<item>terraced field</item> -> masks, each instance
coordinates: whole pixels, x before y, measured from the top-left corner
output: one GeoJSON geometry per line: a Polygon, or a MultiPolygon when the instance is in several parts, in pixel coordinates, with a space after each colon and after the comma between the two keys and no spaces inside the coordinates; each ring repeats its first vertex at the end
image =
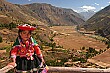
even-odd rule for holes
{"type": "Polygon", "coordinates": [[[62,48],[69,49],[74,49],[78,50],[82,48],[83,47],[87,47],[85,48],[91,47],[96,49],[97,50],[102,49],[102,50],[106,49],[107,45],[104,45],[106,44],[101,42],[101,41],[91,38],[87,36],[85,36],[79,33],[75,30],[75,26],[53,26],[55,27],[51,27],[51,31],[52,30],[58,35],[54,37],[54,41],[58,44],[62,46],[64,47],[62,48]]]}
{"type": "Polygon", "coordinates": [[[59,45],[60,45],[64,46],[62,47],[66,49],[72,49],[79,50],[82,48],[80,47],[85,47],[86,48],[90,47],[94,48],[99,51],[99,50],[103,50],[106,49],[106,51],[98,55],[97,55],[94,57],[90,59],[88,59],[89,62],[94,63],[99,66],[103,67],[107,68],[105,67],[109,68],[110,66],[110,52],[109,54],[110,50],[108,49],[107,51],[107,45],[104,45],[106,44],[102,42],[93,38],[88,37],[92,35],[90,33],[89,36],[83,35],[79,33],[75,30],[75,26],[59,26],[61,27],[57,26],[53,26],[55,27],[51,27],[51,31],[52,30],[58,35],[54,37],[54,41],[59,45]]]}

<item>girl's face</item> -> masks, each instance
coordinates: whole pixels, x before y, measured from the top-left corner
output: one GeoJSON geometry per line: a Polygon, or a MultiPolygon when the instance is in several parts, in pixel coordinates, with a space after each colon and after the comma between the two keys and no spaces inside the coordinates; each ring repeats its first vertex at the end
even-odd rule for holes
{"type": "Polygon", "coordinates": [[[29,39],[31,35],[30,32],[31,31],[25,30],[21,32],[20,31],[20,35],[23,40],[24,41],[30,40],[29,39]]]}

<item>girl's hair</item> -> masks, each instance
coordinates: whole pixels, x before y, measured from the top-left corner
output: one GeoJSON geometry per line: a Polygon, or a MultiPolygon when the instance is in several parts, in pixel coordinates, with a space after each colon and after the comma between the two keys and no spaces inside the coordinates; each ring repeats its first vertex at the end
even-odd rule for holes
{"type": "MultiPolygon", "coordinates": [[[[23,30],[19,29],[18,32],[18,37],[21,39],[20,33],[26,30],[23,30]]],[[[32,32],[33,31],[29,31],[30,35],[32,32]]]]}

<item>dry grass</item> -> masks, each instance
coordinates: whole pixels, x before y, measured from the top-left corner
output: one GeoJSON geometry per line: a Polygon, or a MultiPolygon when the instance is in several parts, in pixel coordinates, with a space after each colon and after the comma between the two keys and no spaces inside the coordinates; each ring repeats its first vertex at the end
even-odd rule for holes
{"type": "Polygon", "coordinates": [[[61,34],[56,36],[57,37],[54,37],[55,42],[58,44],[63,46],[63,48],[70,49],[76,49],[77,50],[81,48],[82,47],[87,47],[85,48],[91,47],[97,49],[97,50],[102,49],[102,50],[106,49],[107,45],[106,45],[100,41],[94,39],[87,36],[82,35],[77,32],[76,33],[75,26],[57,26],[50,28],[55,31],[57,31],[57,33],[61,34]]]}
{"type": "MultiPolygon", "coordinates": [[[[93,61],[94,59],[94,62],[98,62],[96,61],[106,63],[106,66],[110,67],[110,49],[109,49],[103,53],[92,58],[93,61]]],[[[103,64],[102,63],[102,65],[103,65],[103,64]]]]}
{"type": "Polygon", "coordinates": [[[10,43],[9,43],[4,42],[0,43],[0,48],[7,47],[5,46],[10,46],[12,44],[10,43]]]}
{"type": "MultiPolygon", "coordinates": [[[[69,27],[63,26],[58,27],[56,26],[54,27],[53,27],[50,29],[57,31],[57,33],[60,33],[60,35],[58,35],[55,37],[54,38],[55,42],[58,44],[63,46],[63,48],[70,49],[74,49],[79,50],[82,46],[83,48],[83,46],[87,48],[87,47],[91,47],[96,49],[97,50],[101,50],[99,49],[103,50],[108,48],[105,48],[108,46],[104,44],[106,43],[104,43],[98,40],[91,38],[87,36],[82,35],[76,32],[75,29],[75,25],[74,27],[72,26],[67,26],[69,27]]],[[[108,49],[108,50],[99,55],[96,55],[96,56],[92,58],[90,62],[91,62],[103,67],[103,66],[106,67],[110,67],[106,64],[110,64],[110,49],[108,49]]]]}

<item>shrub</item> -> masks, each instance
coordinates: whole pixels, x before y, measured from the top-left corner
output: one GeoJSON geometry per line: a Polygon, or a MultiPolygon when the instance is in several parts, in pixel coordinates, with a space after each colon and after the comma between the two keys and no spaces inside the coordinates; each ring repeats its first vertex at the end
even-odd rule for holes
{"type": "Polygon", "coordinates": [[[3,40],[1,36],[0,35],[0,44],[3,40]]]}
{"type": "Polygon", "coordinates": [[[84,45],[81,49],[81,50],[85,50],[85,49],[84,45]]]}

